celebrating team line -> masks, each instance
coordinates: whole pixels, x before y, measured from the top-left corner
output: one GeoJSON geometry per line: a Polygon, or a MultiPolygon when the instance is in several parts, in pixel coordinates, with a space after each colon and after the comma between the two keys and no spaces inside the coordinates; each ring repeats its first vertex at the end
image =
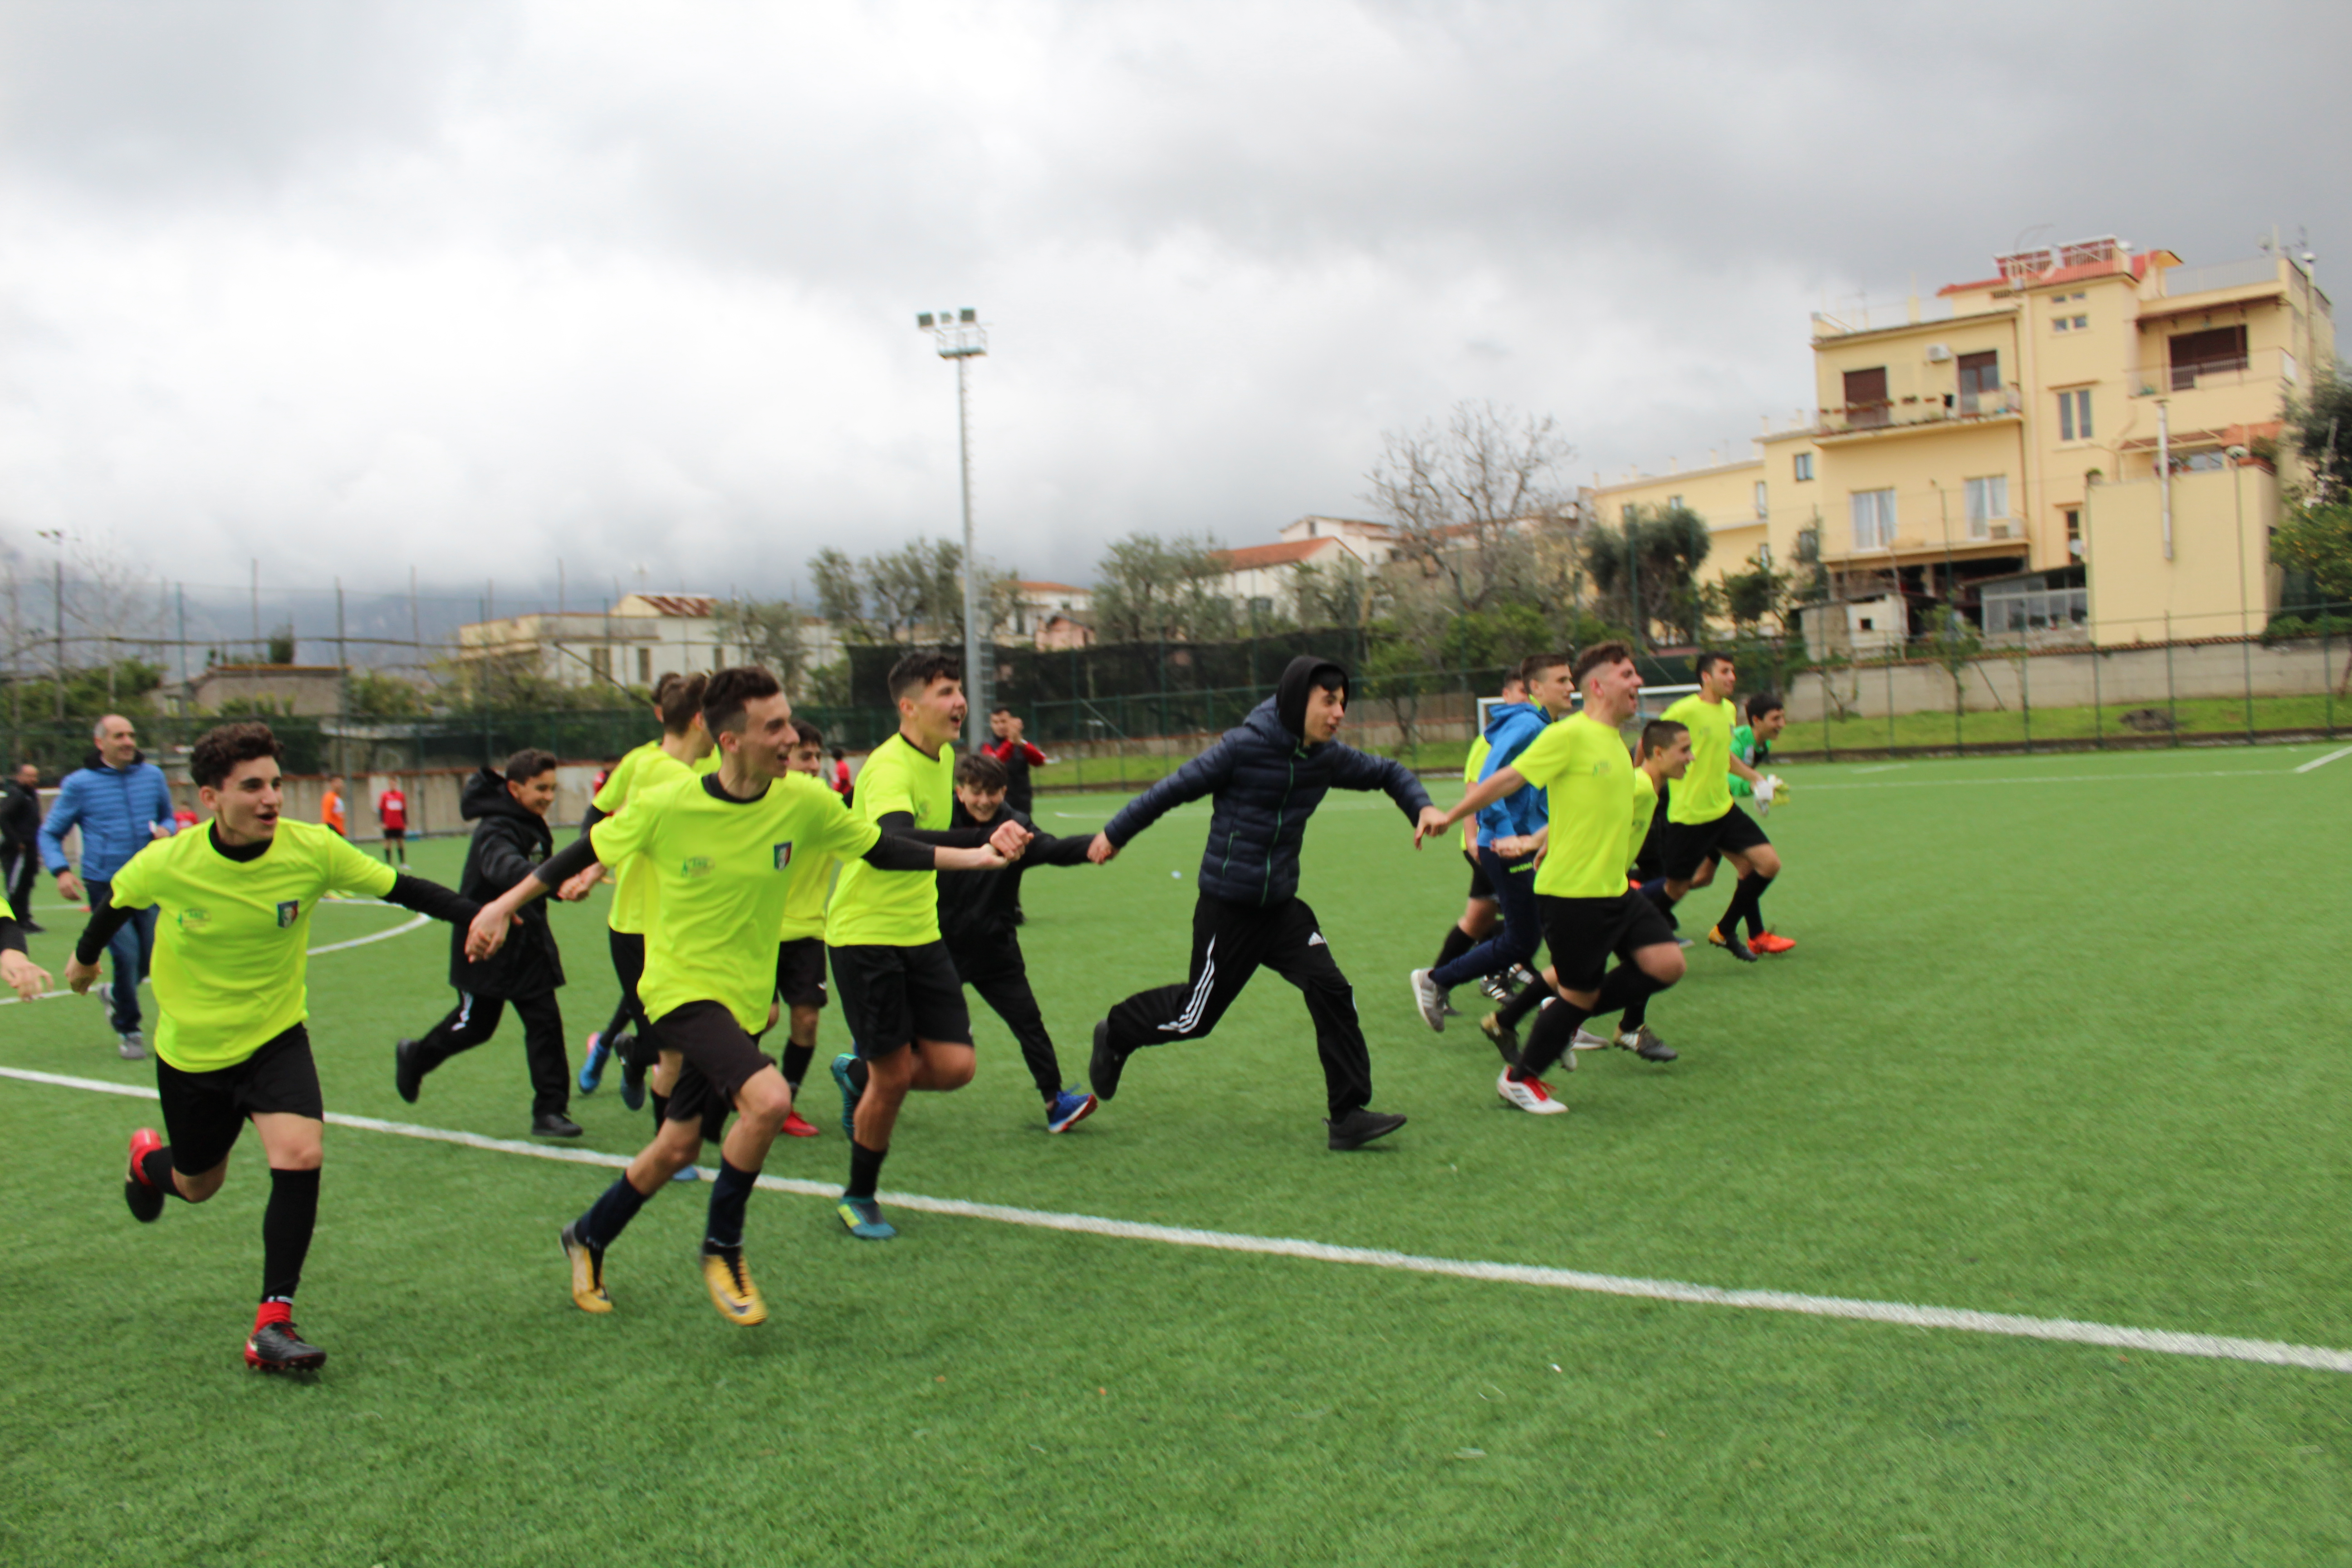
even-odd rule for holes
{"type": "MultiPolygon", "coordinates": [[[[1525,659],[1480,735],[1459,805],[1441,810],[1408,768],[1340,742],[1350,678],[1338,663],[1302,656],[1242,723],[1087,836],[1045,834],[1024,808],[1028,767],[1046,761],[1000,708],[994,746],[958,758],[968,703],[954,658],[910,654],[887,675],[898,726],[847,786],[825,774],[824,739],[760,667],[661,679],[653,700],[662,732],[604,777],[578,838],[558,850],[547,825],[556,759],[526,750],[468,783],[464,812],[477,826],[457,890],[362,854],[332,828],[284,818],[283,748],[263,723],[224,723],[194,746],[190,771],[209,823],[155,839],[116,866],[65,973],[85,994],[126,925],[152,921],[161,1129],[132,1132],[123,1175],[126,1205],[142,1225],[215,1194],[248,1121],[270,1173],[260,1296],[245,1358],[261,1371],[310,1371],[327,1357],[294,1326],[292,1307],[319,1212],[325,1103],[307,1030],[309,921],[324,896],[378,899],[450,924],[456,1007],[429,1033],[394,1050],[394,1089],[414,1103],[431,1072],[490,1039],[508,1005],[521,1017],[537,1135],[573,1138],[568,1095],[594,1092],[615,1060],[629,1110],[653,1102],[651,1135],[621,1173],[559,1231],[573,1304],[593,1314],[621,1308],[606,1264],[638,1212],[716,1143],[698,1268],[715,1310],[744,1327],[769,1315],[744,1254],[747,1204],[776,1137],[821,1135],[799,1104],[835,990],[847,1039],[830,1062],[848,1150],[838,1220],[861,1241],[894,1237],[877,1186],[908,1093],[959,1090],[978,1070],[966,986],[977,992],[1014,1036],[1051,1134],[1065,1134],[1138,1082],[1139,1055],[1206,1038],[1261,967],[1301,992],[1325,1084],[1327,1147],[1346,1152],[1391,1136],[1407,1118],[1374,1106],[1371,1058],[1350,984],[1299,883],[1307,826],[1331,788],[1386,794],[1420,843],[1470,818],[1471,902],[1434,965],[1411,975],[1416,1012],[1442,1032],[1454,987],[1475,981],[1499,1005],[1479,1023],[1504,1059],[1495,1093],[1539,1116],[1566,1109],[1545,1076],[1580,1050],[1615,1045],[1654,1064],[1675,1060],[1647,1011],[1686,971],[1674,908],[1728,860],[1737,887],[1709,941],[1746,962],[1794,946],[1762,925],[1759,904],[1782,864],[1742,796],[1764,812],[1786,786],[1758,770],[1780,725],[1778,700],[1754,698],[1735,731],[1730,660],[1702,654],[1699,689],[1624,743],[1643,684],[1630,649],[1615,642],[1525,659]],[[1185,978],[1118,1000],[1093,1025],[1086,1086],[1066,1082],[1017,931],[1027,869],[1106,864],[1175,806],[1211,801],[1185,978]],[[608,925],[621,1002],[573,1081],[554,994],[565,977],[541,899],[579,900],[606,877],[615,882],[608,925]],[[781,1058],[761,1047],[781,1024],[781,1058]]],[[[12,910],[0,901],[0,980],[26,998],[47,988],[12,910]]]]}

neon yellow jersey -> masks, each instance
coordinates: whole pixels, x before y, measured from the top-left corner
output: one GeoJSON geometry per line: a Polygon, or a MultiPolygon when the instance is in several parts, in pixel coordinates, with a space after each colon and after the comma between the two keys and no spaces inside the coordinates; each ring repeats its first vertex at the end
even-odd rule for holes
{"type": "Polygon", "coordinates": [[[1528,782],[1546,789],[1549,806],[1549,847],[1534,883],[1538,894],[1563,898],[1609,898],[1625,891],[1626,838],[1635,770],[1625,744],[1617,731],[1579,712],[1547,727],[1519,755],[1513,764],[1528,782]]]}
{"type": "Polygon", "coordinates": [[[1463,776],[1465,784],[1474,786],[1480,779],[1484,763],[1491,752],[1490,742],[1483,732],[1474,738],[1468,752],[1463,776]]]}
{"type": "Polygon", "coordinates": [[[182,1071],[201,1072],[233,1067],[307,1016],[307,951],[311,912],[325,893],[382,899],[396,881],[394,868],[361,851],[324,825],[281,819],[265,853],[248,861],[232,860],[215,847],[210,826],[148,844],[117,872],[110,887],[114,905],[159,910],[152,976],[161,1016],[154,1044],[160,1058],[182,1071]]]}
{"type": "MultiPolygon", "coordinates": [[[[917,946],[939,941],[936,871],[882,871],[861,861],[850,861],[843,867],[829,913],[824,940],[831,945],[917,946]]],[[[877,824],[885,815],[910,813],[916,829],[934,832],[950,827],[953,801],[954,747],[943,744],[937,758],[927,757],[901,735],[893,735],[872,752],[856,781],[854,812],[867,824],[877,824]]]]}
{"type": "Polygon", "coordinates": [[[1725,816],[1733,805],[1727,783],[1735,705],[1729,700],[1711,703],[1694,693],[1670,705],[1660,718],[1683,723],[1690,731],[1692,760],[1684,777],[1670,793],[1667,816],[1672,824],[1708,824],[1725,816]]]}
{"type": "Polygon", "coordinates": [[[680,763],[677,776],[651,792],[637,793],[628,809],[594,826],[591,837],[599,860],[612,867],[636,860],[652,882],[658,917],[646,934],[646,968],[638,989],[648,1015],[657,1017],[697,1000],[723,1004],[748,1033],[763,1030],[776,983],[776,944],[798,859],[860,857],[878,840],[879,830],[853,815],[820,782],[795,773],[775,778],[759,799],[741,802],[714,792],[717,781],[693,775],[680,763]]]}
{"type": "Polygon", "coordinates": [[[1631,829],[1625,859],[1626,868],[1630,871],[1643,845],[1655,813],[1657,802],[1656,784],[1644,769],[1636,766],[1634,770],[1635,784],[1633,793],[1631,829]]]}
{"type": "MultiPolygon", "coordinates": [[[[650,742],[626,753],[594,797],[593,804],[609,816],[617,816],[627,804],[695,771],[661,748],[659,742],[650,742]]],[[[607,921],[612,931],[640,935],[649,929],[655,914],[653,883],[640,867],[625,865],[614,870],[614,896],[607,921]]]]}
{"type": "MultiPolygon", "coordinates": [[[[823,937],[825,931],[828,905],[839,860],[835,856],[813,853],[794,858],[780,936],[782,942],[823,937]]],[[[826,793],[838,802],[840,797],[826,785],[826,793]]]]}

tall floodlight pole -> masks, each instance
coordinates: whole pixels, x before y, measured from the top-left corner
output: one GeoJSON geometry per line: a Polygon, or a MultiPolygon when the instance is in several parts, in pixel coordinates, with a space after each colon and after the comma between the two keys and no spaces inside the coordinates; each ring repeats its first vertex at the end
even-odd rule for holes
{"type": "Polygon", "coordinates": [[[963,664],[968,701],[967,744],[976,750],[985,731],[986,695],[990,684],[981,659],[979,576],[973,534],[969,429],[969,361],[987,353],[986,330],[977,321],[974,308],[919,313],[919,329],[931,333],[939,355],[954,363],[957,379],[962,533],[963,664]]]}

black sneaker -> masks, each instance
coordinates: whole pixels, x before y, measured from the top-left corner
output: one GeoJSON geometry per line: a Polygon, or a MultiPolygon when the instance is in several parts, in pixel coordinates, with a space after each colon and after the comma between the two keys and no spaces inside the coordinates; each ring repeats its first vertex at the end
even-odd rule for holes
{"type": "Polygon", "coordinates": [[[1497,1049],[1507,1066],[1517,1066],[1518,1059],[1518,1043],[1515,1029],[1501,1022],[1498,1013],[1488,1013],[1478,1021],[1481,1031],[1497,1049]]]}
{"type": "Polygon", "coordinates": [[[415,1066],[415,1058],[419,1042],[413,1039],[404,1039],[397,1042],[395,1047],[395,1090],[405,1103],[417,1103],[424,1074],[415,1066]]]}
{"type": "Polygon", "coordinates": [[[576,1138],[582,1136],[583,1129],[562,1113],[539,1113],[534,1116],[531,1130],[533,1136],[558,1138],[576,1138]]]}
{"type": "Polygon", "coordinates": [[[132,1134],[129,1147],[128,1168],[125,1182],[125,1200],[131,1215],[139,1223],[151,1224],[159,1218],[165,1203],[165,1194],[148,1183],[142,1169],[142,1163],[147,1153],[163,1145],[153,1129],[141,1128],[132,1134]]]}
{"type": "Polygon", "coordinates": [[[1106,1102],[1115,1096],[1129,1053],[1117,1051],[1110,1044],[1108,1019],[1095,1025],[1089,1072],[1090,1086],[1097,1099],[1106,1102]]]}
{"type": "Polygon", "coordinates": [[[324,1365],[326,1352],[303,1341],[291,1320],[262,1325],[250,1336],[245,1349],[245,1359],[250,1368],[266,1372],[311,1371],[324,1365]]]}
{"type": "Polygon", "coordinates": [[[1630,1050],[1643,1059],[1658,1062],[1673,1061],[1679,1055],[1646,1026],[1643,1025],[1631,1034],[1619,1033],[1611,1042],[1620,1048],[1630,1050]]]}
{"type": "Polygon", "coordinates": [[[1723,949],[1743,963],[1756,963],[1759,957],[1747,944],[1737,931],[1726,931],[1720,925],[1710,929],[1707,939],[1710,944],[1723,949]]]}
{"type": "Polygon", "coordinates": [[[1391,1132],[1404,1125],[1408,1118],[1400,1114],[1375,1113],[1360,1106],[1337,1121],[1326,1121],[1329,1129],[1328,1146],[1333,1151],[1354,1150],[1391,1132]]]}

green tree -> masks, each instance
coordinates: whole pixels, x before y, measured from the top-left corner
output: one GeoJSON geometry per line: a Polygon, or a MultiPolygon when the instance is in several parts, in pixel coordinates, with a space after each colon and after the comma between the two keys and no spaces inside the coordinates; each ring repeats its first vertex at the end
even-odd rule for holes
{"type": "Polygon", "coordinates": [[[1583,549],[1584,564],[1604,615],[1635,626],[1646,645],[1653,626],[1664,627],[1670,641],[1696,642],[1704,635],[1706,605],[1695,578],[1712,543],[1704,520],[1685,506],[1634,508],[1620,528],[1598,523],[1587,530],[1583,549]]]}
{"type": "Polygon", "coordinates": [[[2301,458],[2305,471],[2303,498],[2315,507],[2352,500],[2352,382],[2328,373],[2316,379],[2307,396],[2290,398],[2286,409],[2286,437],[2301,458]]]}
{"type": "Polygon", "coordinates": [[[353,714],[388,718],[415,718],[428,714],[431,705],[425,692],[413,681],[379,671],[363,669],[349,671],[345,683],[346,704],[353,714]]]}
{"type": "Polygon", "coordinates": [[[1228,639],[1239,629],[1233,602],[1223,591],[1229,570],[1223,548],[1211,536],[1180,536],[1166,540],[1140,530],[1110,545],[1097,564],[1093,606],[1097,634],[1106,642],[1205,641],[1228,639]]]}
{"type": "Polygon", "coordinates": [[[2352,601],[2352,499],[2322,504],[2303,503],[2292,506],[2272,537],[2273,556],[2290,570],[2305,574],[2321,597],[2329,602],[2352,601]]]}
{"type": "Polygon", "coordinates": [[[714,630],[721,646],[740,651],[744,659],[766,668],[779,679],[791,700],[801,701],[809,669],[809,651],[802,635],[803,612],[798,605],[784,600],[763,601],[740,598],[721,602],[713,612],[714,630]]]}

